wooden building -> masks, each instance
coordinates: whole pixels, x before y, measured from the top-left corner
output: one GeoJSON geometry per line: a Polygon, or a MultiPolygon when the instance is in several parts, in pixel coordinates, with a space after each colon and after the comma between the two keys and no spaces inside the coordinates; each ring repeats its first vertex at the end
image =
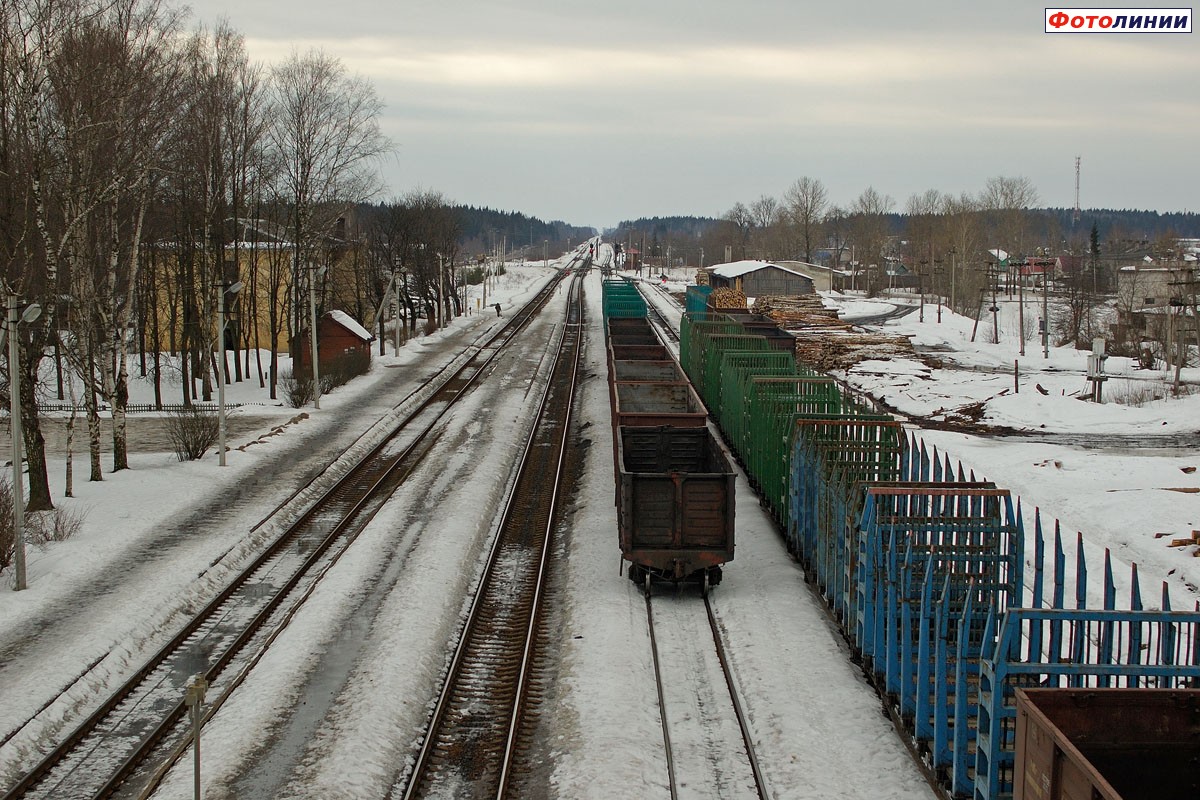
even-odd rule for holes
{"type": "MultiPolygon", "coordinates": [[[[320,355],[320,368],[323,373],[340,361],[355,357],[364,358],[369,364],[371,356],[371,344],[375,337],[349,315],[342,311],[332,310],[323,315],[318,322],[318,348],[320,355]]],[[[306,327],[298,339],[299,352],[295,366],[299,370],[308,371],[311,367],[311,337],[306,327]]]]}
{"type": "Polygon", "coordinates": [[[761,261],[740,261],[716,266],[708,270],[710,282],[714,289],[727,288],[739,290],[748,297],[775,296],[797,296],[811,294],[815,291],[813,279],[794,270],[773,263],[761,261]]]}

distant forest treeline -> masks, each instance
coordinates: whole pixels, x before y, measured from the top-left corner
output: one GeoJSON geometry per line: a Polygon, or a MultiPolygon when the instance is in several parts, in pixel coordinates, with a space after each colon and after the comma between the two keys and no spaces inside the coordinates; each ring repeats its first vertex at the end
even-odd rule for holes
{"type": "MultiPolygon", "coordinates": [[[[1034,223],[1031,227],[1054,228],[1064,231],[1077,231],[1082,239],[1088,236],[1094,223],[1101,241],[1120,241],[1149,243],[1166,237],[1183,238],[1200,238],[1200,213],[1186,212],[1165,212],[1131,209],[1082,209],[1079,221],[1073,224],[1073,210],[1068,208],[1029,209],[1028,214],[1035,220],[1040,217],[1043,224],[1034,223]]],[[[664,216],[621,221],[617,227],[606,231],[604,235],[617,239],[624,238],[634,232],[664,239],[689,236],[700,237],[726,222],[724,218],[680,216],[664,216]]],[[[892,213],[884,215],[892,235],[902,235],[906,229],[907,215],[900,213],[892,213]]]]}
{"type": "Polygon", "coordinates": [[[508,253],[529,248],[540,258],[545,243],[551,256],[556,256],[570,244],[576,244],[596,233],[593,228],[574,226],[560,220],[546,222],[519,212],[503,211],[454,204],[451,209],[459,218],[461,230],[462,253],[469,256],[498,253],[502,245],[508,253]]]}

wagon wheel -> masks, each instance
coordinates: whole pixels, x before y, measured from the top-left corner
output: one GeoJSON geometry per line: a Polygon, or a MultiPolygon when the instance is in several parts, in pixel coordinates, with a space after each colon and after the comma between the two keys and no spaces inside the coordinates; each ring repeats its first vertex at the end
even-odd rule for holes
{"type": "Polygon", "coordinates": [[[644,592],[647,597],[649,597],[651,593],[651,575],[650,570],[646,569],[644,575],[644,592]]]}
{"type": "Polygon", "coordinates": [[[707,597],[711,589],[710,576],[710,572],[707,568],[703,573],[702,592],[702,597],[707,597]]]}

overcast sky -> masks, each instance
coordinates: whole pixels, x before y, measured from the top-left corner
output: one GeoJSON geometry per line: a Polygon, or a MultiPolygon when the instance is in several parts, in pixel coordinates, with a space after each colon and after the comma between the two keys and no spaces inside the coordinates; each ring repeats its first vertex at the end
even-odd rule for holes
{"type": "Polygon", "coordinates": [[[381,166],[392,197],[418,188],[439,191],[453,201],[601,228],[641,216],[724,214],[735,202],[780,195],[800,176],[822,179],[833,201],[847,206],[868,185],[894,198],[899,211],[909,196],[931,188],[950,193],[977,192],[991,175],[1027,176],[1047,206],[1074,205],[1074,158],[1082,156],[1081,206],[1196,211],[1200,180],[1200,34],[1046,35],[1043,1],[1011,0],[979,6],[967,2],[852,0],[815,5],[797,0],[491,0],[401,0],[391,5],[367,0],[194,0],[194,19],[210,25],[223,16],[244,35],[253,59],[278,64],[294,50],[323,49],[372,82],[385,105],[383,129],[396,145],[395,156],[381,166]]]}

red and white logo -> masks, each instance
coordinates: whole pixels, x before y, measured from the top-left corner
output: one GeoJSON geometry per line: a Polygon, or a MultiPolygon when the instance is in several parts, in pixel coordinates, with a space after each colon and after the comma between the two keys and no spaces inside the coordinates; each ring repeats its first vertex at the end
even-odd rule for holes
{"type": "Polygon", "coordinates": [[[1192,33],[1192,8],[1045,8],[1045,33],[1192,33]]]}

